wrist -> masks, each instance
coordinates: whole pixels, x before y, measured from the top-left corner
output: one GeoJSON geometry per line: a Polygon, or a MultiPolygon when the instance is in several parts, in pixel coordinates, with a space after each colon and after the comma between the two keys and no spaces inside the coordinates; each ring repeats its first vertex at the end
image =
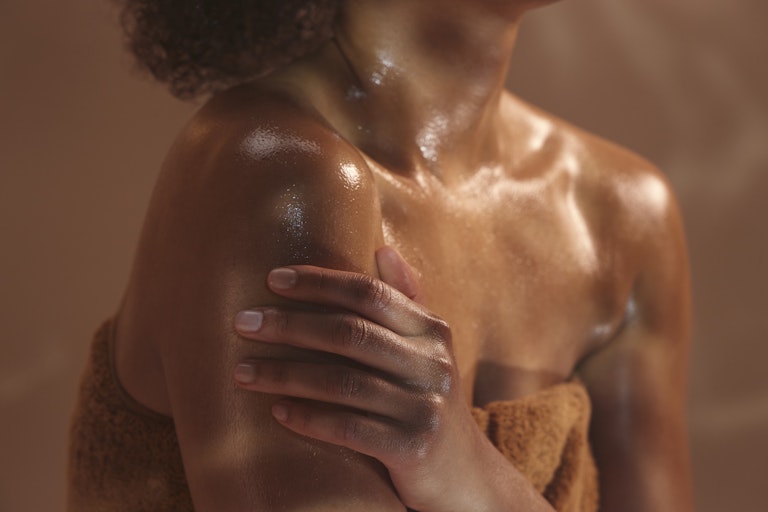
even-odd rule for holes
{"type": "Polygon", "coordinates": [[[473,496],[476,501],[463,510],[478,512],[555,512],[554,509],[528,479],[484,437],[485,445],[481,451],[484,455],[481,459],[484,467],[483,476],[473,496]]]}

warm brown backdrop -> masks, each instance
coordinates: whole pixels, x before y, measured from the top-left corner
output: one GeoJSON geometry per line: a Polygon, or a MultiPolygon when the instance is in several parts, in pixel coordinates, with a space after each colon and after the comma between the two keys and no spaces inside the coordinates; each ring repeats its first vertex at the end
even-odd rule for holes
{"type": "MultiPolygon", "coordinates": [[[[690,416],[698,511],[768,511],[768,303],[765,297],[768,280],[768,71],[766,63],[768,2],[759,0],[571,0],[533,14],[523,29],[509,84],[524,97],[568,119],[645,154],[665,169],[679,194],[687,224],[693,267],[696,317],[690,416]]],[[[0,363],[0,512],[60,511],[63,494],[67,419],[91,332],[115,308],[125,283],[142,216],[159,163],[175,132],[195,107],[172,100],[162,89],[132,77],[129,59],[121,52],[120,39],[107,0],[0,0],[0,363]]]]}

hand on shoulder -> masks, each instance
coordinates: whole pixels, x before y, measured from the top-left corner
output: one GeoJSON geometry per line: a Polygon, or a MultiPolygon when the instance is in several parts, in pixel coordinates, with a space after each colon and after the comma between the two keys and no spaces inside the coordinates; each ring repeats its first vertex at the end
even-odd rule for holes
{"type": "Polygon", "coordinates": [[[157,393],[166,393],[196,510],[278,509],[285,510],[351,510],[404,510],[383,467],[368,457],[291,433],[275,421],[270,411],[278,396],[246,392],[234,386],[231,375],[238,362],[251,357],[311,362],[328,358],[310,350],[247,342],[237,335],[232,321],[238,311],[252,307],[286,305],[292,302],[266,288],[266,276],[273,267],[308,263],[375,276],[374,252],[382,243],[380,214],[370,173],[356,151],[331,130],[287,98],[243,87],[216,98],[202,109],[182,133],[168,157],[151,202],[130,285],[121,314],[121,325],[132,339],[151,345],[143,354],[157,354],[163,374],[157,393]],[[237,96],[258,94],[259,98],[237,96]]]}

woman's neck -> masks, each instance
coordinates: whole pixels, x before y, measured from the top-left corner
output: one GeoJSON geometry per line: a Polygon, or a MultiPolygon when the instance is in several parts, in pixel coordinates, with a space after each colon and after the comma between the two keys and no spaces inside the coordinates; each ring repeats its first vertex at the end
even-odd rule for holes
{"type": "Polygon", "coordinates": [[[427,171],[441,179],[498,161],[503,147],[499,142],[499,104],[520,18],[530,1],[440,0],[351,0],[344,3],[336,29],[335,45],[331,46],[322,58],[336,61],[330,67],[333,82],[343,96],[343,101],[338,108],[344,117],[345,135],[369,155],[395,172],[408,173],[427,171]]]}

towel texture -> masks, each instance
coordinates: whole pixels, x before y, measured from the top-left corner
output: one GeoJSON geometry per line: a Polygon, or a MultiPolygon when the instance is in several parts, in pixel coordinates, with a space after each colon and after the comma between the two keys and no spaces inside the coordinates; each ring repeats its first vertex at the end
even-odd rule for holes
{"type": "Polygon", "coordinates": [[[71,422],[70,433],[67,512],[155,512],[164,511],[185,512],[193,510],[192,504],[183,469],[180,452],[172,419],[148,409],[131,398],[118,383],[113,363],[112,345],[114,321],[107,321],[96,332],[87,366],[81,380],[78,399],[71,422]]]}
{"type": "Polygon", "coordinates": [[[598,510],[598,496],[597,473],[588,440],[588,434],[591,405],[586,389],[579,381],[574,381],[557,385],[520,399],[490,403],[482,409],[476,408],[472,411],[477,423],[501,453],[525,475],[553,506],[559,512],[594,512],[598,510]]]}
{"type": "MultiPolygon", "coordinates": [[[[96,333],[87,367],[82,378],[78,401],[72,419],[70,438],[69,484],[67,507],[68,512],[132,512],[170,510],[184,512],[193,510],[172,419],[147,409],[131,398],[119,384],[114,369],[112,346],[114,322],[108,320],[96,333]]],[[[492,403],[482,409],[474,409],[473,414],[480,427],[497,447],[536,487],[561,512],[593,512],[597,510],[597,478],[587,438],[590,409],[589,398],[583,386],[576,381],[556,386],[519,400],[492,403]]]]}

